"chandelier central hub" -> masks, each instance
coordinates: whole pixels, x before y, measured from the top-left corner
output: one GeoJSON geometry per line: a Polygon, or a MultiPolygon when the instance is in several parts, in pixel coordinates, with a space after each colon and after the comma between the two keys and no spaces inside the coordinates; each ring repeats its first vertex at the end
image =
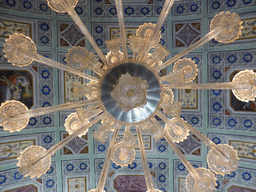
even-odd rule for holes
{"type": "Polygon", "coordinates": [[[134,90],[133,89],[129,89],[126,93],[127,96],[130,97],[134,96],[135,94],[134,90]]]}
{"type": "Polygon", "coordinates": [[[124,74],[122,74],[117,84],[114,89],[111,93],[111,95],[116,101],[123,111],[127,112],[132,109],[138,107],[143,107],[146,103],[146,98],[148,85],[146,80],[143,80],[138,77],[134,77],[132,76],[128,73],[124,74]]]}
{"type": "Polygon", "coordinates": [[[128,60],[128,61],[121,63],[109,70],[103,78],[101,86],[101,100],[108,113],[118,120],[127,123],[134,123],[139,122],[146,119],[152,115],[156,110],[160,100],[160,85],[158,81],[157,75],[153,72],[141,62],[133,60],[128,60]]]}

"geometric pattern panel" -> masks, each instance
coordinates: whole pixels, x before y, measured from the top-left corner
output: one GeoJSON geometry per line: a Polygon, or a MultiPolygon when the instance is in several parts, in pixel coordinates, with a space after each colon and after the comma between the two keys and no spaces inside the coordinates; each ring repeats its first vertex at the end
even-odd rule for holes
{"type": "Polygon", "coordinates": [[[256,170],[254,169],[250,169],[242,168],[243,167],[239,168],[234,172],[231,172],[231,173],[224,176],[225,177],[218,175],[217,178],[217,182],[216,180],[217,185],[216,188],[217,188],[216,192],[255,192],[256,190],[256,170]]]}
{"type": "Polygon", "coordinates": [[[57,191],[56,164],[54,163],[53,162],[49,170],[42,176],[38,178],[31,179],[30,177],[25,177],[21,175],[18,171],[18,169],[13,169],[5,171],[1,171],[0,174],[0,187],[1,191],[6,192],[4,191],[13,192],[21,192],[30,191],[28,192],[35,190],[36,192],[38,191],[51,192],[55,192],[57,191]]]}
{"type": "Polygon", "coordinates": [[[208,0],[208,11],[212,13],[213,12],[219,12],[228,10],[233,9],[241,8],[246,7],[250,7],[254,5],[255,5],[255,0],[208,0]]]}
{"type": "Polygon", "coordinates": [[[58,41],[59,46],[64,47],[79,46],[84,47],[85,45],[85,39],[84,35],[83,35],[75,24],[71,22],[59,22],[58,25],[59,27],[58,32],[59,30],[58,41]]]}
{"type": "MultiPolygon", "coordinates": [[[[169,149],[167,141],[163,138],[156,142],[152,135],[146,134],[142,134],[143,141],[146,153],[147,154],[153,154],[164,155],[169,154],[169,149]]],[[[107,154],[108,149],[112,136],[112,134],[111,131],[105,143],[102,143],[94,139],[94,153],[97,154],[107,154]]],[[[123,130],[119,130],[118,137],[117,135],[116,143],[122,141],[124,133],[123,130]]],[[[135,140],[137,141],[137,134],[135,130],[131,130],[131,132],[133,135],[135,140]]],[[[138,152],[139,154],[139,147],[138,142],[135,148],[137,154],[138,152]]]]}
{"type": "Polygon", "coordinates": [[[177,144],[177,145],[181,150],[183,154],[187,155],[191,155],[200,156],[201,154],[201,152],[202,148],[201,150],[202,143],[201,145],[200,139],[199,139],[194,135],[190,134],[187,138],[187,139],[182,142],[178,143],[177,144]]]}
{"type": "Polygon", "coordinates": [[[175,2],[172,8],[172,15],[175,16],[181,16],[190,15],[201,14],[201,0],[197,1],[185,2],[180,1],[182,2],[177,2],[177,1],[175,2]]]}
{"type": "MultiPolygon", "coordinates": [[[[250,131],[255,131],[256,127],[255,123],[256,119],[254,114],[255,112],[255,101],[244,102],[237,100],[231,91],[217,90],[210,90],[209,93],[209,98],[210,102],[209,111],[210,119],[209,123],[211,128],[215,128],[236,129],[250,131]]],[[[228,82],[232,81],[233,76],[238,72],[242,70],[249,69],[255,69],[255,62],[256,50],[252,49],[253,50],[246,50],[227,52],[214,52],[208,54],[208,59],[209,67],[208,69],[210,77],[210,82],[228,82]]]]}
{"type": "Polygon", "coordinates": [[[187,47],[191,45],[197,41],[201,38],[201,21],[197,20],[193,20],[195,21],[183,21],[173,22],[173,47],[187,47]]]}
{"type": "MultiPolygon", "coordinates": [[[[62,149],[62,155],[72,155],[81,154],[85,154],[89,153],[89,148],[88,137],[87,135],[89,134],[86,134],[81,137],[76,137],[72,140],[64,147],[62,149]]],[[[62,139],[64,139],[69,136],[69,134],[64,132],[62,132],[61,135],[62,135],[62,139]]]]}
{"type": "MultiPolygon", "coordinates": [[[[144,177],[142,177],[144,174],[141,159],[136,159],[126,167],[117,166],[116,164],[111,162],[106,183],[105,185],[106,191],[121,191],[119,192],[125,191],[129,192],[138,191],[146,191],[146,186],[144,177]]],[[[169,191],[169,163],[168,159],[148,159],[148,164],[154,185],[155,188],[166,192],[169,191]]],[[[98,183],[104,163],[104,159],[95,159],[95,176],[96,183],[98,183]]]]}
{"type": "MultiPolygon", "coordinates": [[[[96,43],[99,47],[103,49],[107,48],[105,42],[107,40],[118,38],[120,35],[120,33],[118,23],[104,23],[100,22],[102,23],[92,23],[92,35],[96,43]]],[[[128,42],[128,40],[131,35],[135,36],[136,35],[136,31],[140,25],[144,24],[143,23],[135,22],[137,23],[126,22],[125,25],[126,30],[125,31],[127,39],[128,42]]],[[[161,30],[161,36],[160,43],[166,47],[168,47],[167,38],[167,24],[164,23],[160,30],[161,30]]]]}
{"type": "MultiPolygon", "coordinates": [[[[173,188],[174,190],[172,191],[187,192],[185,185],[185,180],[188,174],[189,173],[187,169],[184,165],[180,160],[174,160],[173,163],[173,188]]],[[[190,160],[191,165],[195,168],[203,167],[202,166],[202,162],[193,161],[191,162],[190,160]]]]}
{"type": "Polygon", "coordinates": [[[63,188],[63,192],[85,192],[89,191],[90,187],[90,161],[88,160],[83,160],[85,159],[81,160],[63,161],[62,162],[62,168],[63,188]]]}
{"type": "MultiPolygon", "coordinates": [[[[133,1],[123,1],[123,5],[124,15],[126,17],[157,17],[160,15],[162,8],[163,4],[164,3],[158,0],[142,0],[137,1],[131,0],[133,1]]],[[[92,18],[102,18],[106,17],[107,18],[112,17],[116,17],[117,16],[117,12],[115,4],[113,0],[100,1],[98,0],[93,0],[92,3],[91,8],[92,18]]]]}

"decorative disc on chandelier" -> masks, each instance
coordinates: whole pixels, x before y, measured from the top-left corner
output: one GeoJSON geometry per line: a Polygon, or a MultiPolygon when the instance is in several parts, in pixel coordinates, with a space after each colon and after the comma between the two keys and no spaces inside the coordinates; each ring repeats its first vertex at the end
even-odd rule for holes
{"type": "MultiPolygon", "coordinates": [[[[47,0],[48,6],[52,8],[55,11],[60,13],[64,13],[67,12],[67,11],[61,0],[47,0]]],[[[77,5],[78,1],[79,0],[68,0],[70,5],[74,8],[77,5]]]]}
{"type": "Polygon", "coordinates": [[[196,168],[195,170],[199,180],[197,181],[196,182],[195,178],[192,173],[190,173],[187,175],[186,182],[186,188],[188,192],[212,192],[215,190],[215,186],[217,186],[216,180],[217,182],[217,180],[215,176],[209,169],[203,168],[196,168]]]}
{"type": "Polygon", "coordinates": [[[5,53],[5,57],[9,60],[7,61],[13,64],[11,65],[22,67],[30,65],[33,61],[33,59],[31,59],[19,53],[21,50],[24,52],[36,53],[37,50],[35,44],[31,39],[31,38],[26,36],[23,34],[19,34],[15,33],[14,35],[10,35],[8,39],[4,40],[7,42],[4,44],[4,48],[3,52],[5,53]]]}
{"type": "Polygon", "coordinates": [[[31,178],[38,177],[38,179],[41,175],[45,174],[50,167],[51,165],[51,157],[42,158],[42,159],[37,162],[34,162],[36,158],[40,157],[42,154],[46,152],[46,149],[40,146],[34,145],[32,145],[24,150],[24,151],[20,153],[20,155],[17,159],[18,161],[17,166],[20,167],[19,170],[20,173],[25,176],[25,177],[29,175],[31,178]]]}
{"type": "Polygon", "coordinates": [[[243,70],[245,71],[241,71],[235,75],[232,81],[232,82],[237,83],[250,83],[252,84],[249,89],[232,89],[233,94],[237,97],[236,98],[244,102],[253,101],[255,100],[256,92],[255,86],[254,85],[256,78],[256,73],[251,70],[243,70]]]}
{"type": "Polygon", "coordinates": [[[28,111],[28,107],[19,101],[13,100],[8,100],[0,105],[0,126],[3,126],[3,130],[8,131],[11,133],[15,131],[20,131],[27,126],[29,122],[29,118],[28,117],[24,117],[17,119],[15,117],[16,114],[19,114],[28,111]]]}
{"type": "Polygon", "coordinates": [[[237,155],[237,151],[233,149],[233,147],[226,144],[220,144],[215,147],[217,148],[213,148],[208,152],[207,159],[208,165],[211,170],[216,174],[224,175],[236,170],[237,169],[239,165],[238,161],[239,159],[237,155]]]}
{"type": "MultiPolygon", "coordinates": [[[[128,123],[135,123],[144,120],[154,113],[158,106],[160,99],[160,93],[161,89],[156,75],[150,70],[142,64],[141,64],[136,61],[132,60],[128,60],[128,62],[119,65],[113,68],[108,72],[106,74],[102,81],[101,88],[101,98],[103,105],[108,112],[110,114],[116,119],[123,122],[128,123]],[[138,78],[145,80],[147,87],[148,85],[146,96],[146,100],[145,105],[138,107],[133,108],[130,110],[123,110],[116,100],[111,96],[111,94],[120,81],[120,77],[124,74],[128,74],[133,77],[138,78]]],[[[130,89],[127,93],[130,98],[135,94],[137,89],[130,89]]],[[[126,85],[129,86],[129,83],[126,85]]]]}

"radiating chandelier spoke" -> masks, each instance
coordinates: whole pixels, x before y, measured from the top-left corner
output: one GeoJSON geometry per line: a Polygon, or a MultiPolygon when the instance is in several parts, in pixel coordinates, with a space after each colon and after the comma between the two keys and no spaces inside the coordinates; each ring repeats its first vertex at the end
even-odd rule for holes
{"type": "Polygon", "coordinates": [[[160,66],[156,67],[156,70],[160,70],[168,66],[189,53],[194,50],[208,42],[224,31],[225,31],[226,28],[216,27],[215,29],[211,31],[206,35],[195,43],[184,50],[167,61],[160,66]]]}
{"type": "Polygon", "coordinates": [[[228,43],[232,42],[238,38],[241,33],[242,27],[242,23],[239,16],[236,13],[230,14],[230,12],[221,12],[220,14],[214,15],[216,16],[212,19],[210,29],[211,31],[201,39],[199,40],[195,43],[187,48],[164,63],[160,66],[157,66],[155,69],[159,71],[160,70],[166,67],[176,61],[182,57],[183,57],[192,51],[206,43],[214,38],[218,41],[224,43],[228,43]]]}
{"type": "Polygon", "coordinates": [[[55,106],[52,106],[35,109],[29,110],[25,107],[26,108],[21,107],[25,105],[19,101],[12,100],[8,100],[5,102],[1,104],[0,111],[0,117],[1,115],[0,121],[0,125],[3,126],[5,131],[7,131],[7,130],[11,132],[15,131],[19,131],[26,127],[29,122],[29,118],[41,115],[43,115],[51,113],[58,111],[74,108],[84,106],[82,105],[87,105],[95,103],[99,102],[98,101],[98,99],[92,99],[90,100],[80,101],[72,103],[67,103],[55,106]]]}
{"type": "Polygon", "coordinates": [[[214,83],[196,84],[165,84],[164,86],[165,88],[176,89],[207,89],[211,90],[232,89],[249,89],[254,85],[250,82],[246,82],[242,83],[236,82],[223,82],[219,83],[214,83]]]}
{"type": "Polygon", "coordinates": [[[140,149],[141,156],[141,160],[143,165],[144,175],[147,187],[147,192],[155,192],[155,191],[151,175],[149,168],[147,159],[144,146],[142,137],[140,127],[138,127],[136,126],[137,133],[138,137],[138,141],[140,149]]]}
{"type": "Polygon", "coordinates": [[[112,137],[111,140],[109,147],[104,163],[101,174],[98,184],[97,188],[95,189],[90,190],[89,192],[104,192],[104,188],[106,180],[108,173],[109,168],[111,160],[111,157],[113,153],[113,148],[115,144],[118,132],[120,128],[120,125],[119,125],[117,126],[116,126],[112,137]]]}
{"type": "Polygon", "coordinates": [[[34,117],[36,116],[43,115],[59,111],[70,109],[83,106],[86,105],[88,105],[99,102],[98,101],[98,99],[94,99],[90,100],[80,101],[70,103],[66,103],[54,106],[45,107],[29,110],[22,113],[18,114],[13,117],[13,119],[28,118],[34,117]]]}
{"type": "Polygon", "coordinates": [[[166,134],[165,137],[165,138],[175,153],[179,158],[187,169],[188,169],[189,173],[186,180],[186,187],[189,192],[211,192],[215,190],[216,182],[217,179],[216,178],[212,172],[208,169],[203,168],[199,168],[195,169],[193,167],[189,162],[178,148],[166,134]],[[206,174],[210,176],[206,177],[204,176],[207,176],[202,174],[198,174],[198,169],[200,170],[200,169],[205,171],[209,174],[206,174]],[[188,180],[189,176],[193,178],[194,182],[188,182],[188,180]],[[190,187],[194,190],[189,190],[190,186],[188,185],[192,185],[192,187],[190,187]]]}
{"type": "Polygon", "coordinates": [[[124,22],[123,9],[122,0],[115,0],[116,7],[117,11],[118,19],[120,31],[120,36],[122,44],[123,54],[124,57],[122,58],[125,60],[127,60],[127,51],[126,36],[124,22]]]}
{"type": "Polygon", "coordinates": [[[31,147],[25,149],[18,158],[19,161],[17,165],[18,166],[20,167],[19,170],[20,173],[25,176],[31,176],[31,178],[35,177],[39,177],[43,174],[45,174],[47,170],[43,170],[39,168],[45,167],[44,163],[49,163],[49,161],[44,161],[47,160],[59,150],[80,134],[85,132],[88,128],[92,126],[99,121],[106,115],[104,113],[96,117],[88,123],[82,126],[72,134],[67,137],[41,154],[33,158],[31,158],[36,151],[38,146],[34,146],[34,149],[32,145],[31,147]]]}
{"type": "Polygon", "coordinates": [[[161,12],[161,13],[158,19],[156,26],[153,31],[151,38],[146,41],[144,46],[141,51],[140,51],[138,55],[137,60],[145,60],[151,48],[151,43],[155,41],[155,40],[159,34],[160,29],[162,26],[175,0],[166,0],[161,12]]]}
{"type": "MultiPolygon", "coordinates": [[[[193,167],[185,157],[180,150],[174,143],[168,134],[164,133],[166,134],[164,135],[166,140],[169,144],[175,153],[179,158],[187,169],[188,169],[189,173],[186,180],[186,187],[189,192],[204,192],[208,191],[211,192],[215,190],[216,180],[217,180],[214,175],[215,174],[211,173],[209,169],[201,168],[194,169],[193,167]],[[188,180],[189,176],[193,178],[194,182],[188,182],[188,180]],[[191,188],[192,190],[189,189],[191,188]],[[202,170],[202,174],[201,172],[202,170]]],[[[159,129],[164,132],[164,130],[161,125],[157,122],[157,124],[156,124],[159,129]]]]}
{"type": "Polygon", "coordinates": [[[84,78],[90,80],[95,81],[99,80],[98,79],[87,74],[74,69],[70,67],[55,61],[45,57],[38,54],[28,52],[23,50],[19,50],[19,54],[25,57],[32,59],[37,62],[42,63],[49,66],[60,69],[61,70],[69,72],[84,78]]]}
{"type": "Polygon", "coordinates": [[[219,174],[223,175],[228,174],[237,169],[239,164],[238,163],[239,157],[238,159],[237,152],[230,146],[221,144],[217,145],[210,140],[204,135],[186,122],[182,119],[178,117],[177,116],[177,120],[181,123],[195,135],[207,146],[211,149],[208,154],[207,159],[208,164],[210,168],[215,174],[219,174]]]}
{"type": "Polygon", "coordinates": [[[67,71],[87,79],[90,80],[94,81],[98,80],[98,79],[87,74],[74,69],[70,67],[50,59],[38,54],[36,51],[36,47],[34,43],[31,39],[31,38],[24,35],[15,33],[14,35],[10,35],[8,39],[5,40],[4,48],[3,52],[5,53],[5,56],[12,65],[22,67],[30,65],[33,61],[39,62],[52,67],[57,68],[61,70],[67,71]]]}
{"type": "MultiPolygon", "coordinates": [[[[78,15],[73,7],[69,1],[70,0],[51,0],[53,1],[47,0],[48,4],[53,10],[57,12],[67,12],[85,36],[99,56],[103,63],[109,66],[109,64],[98,46],[88,30],[78,15]],[[64,7],[64,11],[63,11],[63,7],[64,7]],[[54,7],[55,5],[57,7],[54,7]],[[53,5],[54,2],[54,6],[53,5]]],[[[77,2],[77,0],[75,4],[76,6],[77,2]]]]}

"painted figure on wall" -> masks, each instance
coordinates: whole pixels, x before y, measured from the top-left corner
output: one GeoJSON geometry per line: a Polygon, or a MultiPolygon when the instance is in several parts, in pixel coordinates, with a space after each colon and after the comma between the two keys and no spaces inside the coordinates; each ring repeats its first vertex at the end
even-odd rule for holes
{"type": "Polygon", "coordinates": [[[33,79],[31,74],[27,71],[19,71],[1,70],[0,73],[0,102],[2,103],[7,100],[16,100],[20,101],[25,104],[30,109],[33,105],[33,90],[32,81],[33,79]]]}

